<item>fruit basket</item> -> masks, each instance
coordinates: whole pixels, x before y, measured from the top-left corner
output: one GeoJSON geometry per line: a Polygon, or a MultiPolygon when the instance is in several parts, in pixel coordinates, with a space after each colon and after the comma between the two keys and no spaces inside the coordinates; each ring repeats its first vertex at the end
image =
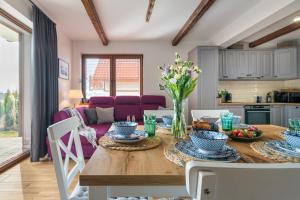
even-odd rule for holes
{"type": "Polygon", "coordinates": [[[233,140],[237,141],[250,142],[254,141],[262,137],[263,136],[263,132],[256,127],[254,126],[249,126],[245,128],[237,128],[227,133],[229,137],[233,140]]]}

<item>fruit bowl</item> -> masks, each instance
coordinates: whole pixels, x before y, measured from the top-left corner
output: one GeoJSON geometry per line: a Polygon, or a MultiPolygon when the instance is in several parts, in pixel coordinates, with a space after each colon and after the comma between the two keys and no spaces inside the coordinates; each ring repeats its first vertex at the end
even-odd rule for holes
{"type": "Polygon", "coordinates": [[[211,152],[212,153],[223,150],[224,147],[228,139],[228,136],[225,134],[219,132],[207,131],[192,131],[194,132],[190,133],[190,137],[194,145],[198,148],[207,152],[211,152]]]}
{"type": "Polygon", "coordinates": [[[247,127],[237,128],[233,130],[228,134],[231,139],[234,140],[238,141],[251,142],[258,139],[262,137],[263,134],[261,130],[254,126],[249,126],[247,127]]]}
{"type": "Polygon", "coordinates": [[[283,132],[285,138],[288,144],[290,144],[292,147],[300,149],[300,136],[296,133],[292,132],[288,130],[287,130],[283,132]]]}
{"type": "Polygon", "coordinates": [[[138,124],[135,122],[119,121],[121,122],[114,122],[113,124],[114,130],[116,134],[123,135],[127,136],[133,133],[136,129],[138,124]]]}

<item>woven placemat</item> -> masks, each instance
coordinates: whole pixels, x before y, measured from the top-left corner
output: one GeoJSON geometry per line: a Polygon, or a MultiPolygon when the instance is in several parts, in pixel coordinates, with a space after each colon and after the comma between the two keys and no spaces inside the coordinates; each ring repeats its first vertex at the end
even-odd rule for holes
{"type": "MultiPolygon", "coordinates": [[[[198,159],[194,159],[196,158],[187,155],[177,150],[174,146],[175,145],[171,145],[169,146],[164,148],[164,155],[166,158],[167,159],[172,162],[179,166],[184,167],[186,163],[192,160],[196,160],[198,159]]],[[[236,161],[239,163],[254,163],[254,162],[250,157],[240,153],[239,152],[240,158],[241,156],[240,160],[236,161]]],[[[208,162],[203,160],[202,160],[198,160],[199,161],[208,162]]]]}
{"type": "Polygon", "coordinates": [[[138,143],[132,144],[123,144],[115,142],[109,137],[106,135],[99,139],[99,143],[101,146],[115,150],[129,151],[133,151],[146,150],[154,148],[160,145],[161,144],[161,140],[158,136],[150,137],[138,143]]]}
{"type": "Polygon", "coordinates": [[[275,161],[278,162],[300,162],[300,159],[291,156],[285,155],[280,152],[273,149],[267,146],[265,142],[254,142],[250,145],[253,150],[259,154],[265,157],[275,161]]]}

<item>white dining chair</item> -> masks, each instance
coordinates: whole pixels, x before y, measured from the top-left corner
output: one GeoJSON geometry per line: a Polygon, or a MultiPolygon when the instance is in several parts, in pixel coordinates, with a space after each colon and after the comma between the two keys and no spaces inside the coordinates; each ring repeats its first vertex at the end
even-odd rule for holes
{"type": "Polygon", "coordinates": [[[48,136],[55,169],[60,195],[61,200],[88,200],[88,187],[79,186],[78,182],[73,190],[70,194],[68,191],[75,177],[84,169],[85,163],[80,140],[78,132],[78,128],[80,124],[79,120],[75,117],[71,117],[52,125],[48,127],[48,136]],[[70,132],[68,142],[66,145],[61,139],[62,137],[70,132]],[[72,159],[75,163],[75,165],[70,171],[69,168],[70,159],[72,159]],[[72,153],[71,150],[73,143],[75,144],[76,154],[72,153]],[[64,161],[62,157],[62,152],[66,153],[64,161]]]}
{"type": "Polygon", "coordinates": [[[299,187],[300,183],[300,163],[253,164],[241,163],[224,163],[208,162],[192,161],[187,163],[186,168],[186,183],[187,191],[193,199],[202,200],[281,200],[293,200],[300,199],[300,191],[299,187]]]}
{"type": "Polygon", "coordinates": [[[161,110],[144,110],[144,114],[147,115],[155,115],[157,119],[158,118],[162,118],[162,116],[170,115],[173,116],[174,112],[174,110],[168,109],[165,109],[161,110]]]}
{"type": "Polygon", "coordinates": [[[215,121],[220,118],[220,114],[222,113],[229,112],[229,110],[191,110],[192,120],[194,121],[201,120],[205,118],[211,119],[215,119],[215,121]]]}

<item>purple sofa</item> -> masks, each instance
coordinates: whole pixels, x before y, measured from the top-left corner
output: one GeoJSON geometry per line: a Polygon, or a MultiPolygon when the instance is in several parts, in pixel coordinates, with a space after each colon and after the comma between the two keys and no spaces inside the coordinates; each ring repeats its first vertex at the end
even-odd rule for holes
{"type": "MultiPolygon", "coordinates": [[[[159,106],[164,107],[166,106],[166,101],[164,96],[150,95],[144,95],[140,96],[121,96],[111,97],[113,96],[105,97],[91,97],[89,101],[89,108],[101,107],[103,108],[114,107],[114,117],[115,121],[122,121],[126,120],[128,115],[132,116],[133,115],[135,116],[136,120],[139,124],[143,124],[143,116],[144,110],[153,110],[158,109],[159,106]]],[[[87,125],[93,128],[95,128],[96,132],[97,140],[105,134],[111,127],[111,123],[99,124],[88,124],[88,121],[84,111],[88,107],[80,107],[77,108],[86,124],[87,125]]],[[[83,152],[85,158],[90,158],[93,153],[94,153],[95,149],[87,140],[84,136],[80,136],[83,152]]],[[[66,112],[62,110],[54,114],[54,123],[61,121],[70,117],[66,112]]],[[[69,137],[67,133],[62,139],[62,140],[66,145],[69,137]]],[[[48,154],[51,158],[51,153],[49,144],[47,138],[48,154]]],[[[75,154],[74,148],[73,146],[72,151],[75,154]]]]}

